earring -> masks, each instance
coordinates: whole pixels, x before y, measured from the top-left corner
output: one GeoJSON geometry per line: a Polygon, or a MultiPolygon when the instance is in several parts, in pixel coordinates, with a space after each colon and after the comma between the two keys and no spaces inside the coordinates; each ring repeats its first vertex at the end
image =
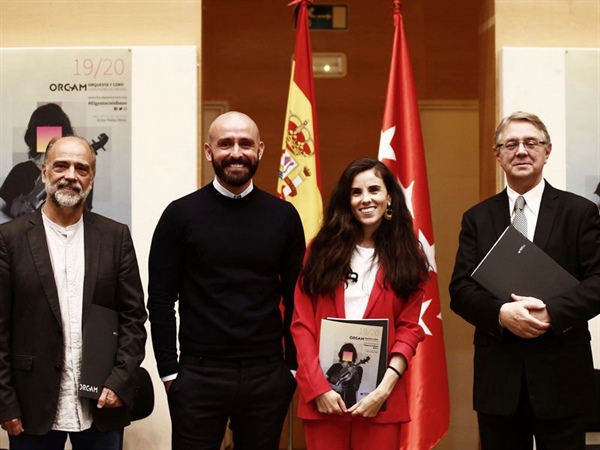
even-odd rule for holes
{"type": "Polygon", "coordinates": [[[393,211],[391,207],[391,201],[389,201],[387,205],[387,208],[383,216],[386,220],[391,220],[393,216],[393,211]]]}

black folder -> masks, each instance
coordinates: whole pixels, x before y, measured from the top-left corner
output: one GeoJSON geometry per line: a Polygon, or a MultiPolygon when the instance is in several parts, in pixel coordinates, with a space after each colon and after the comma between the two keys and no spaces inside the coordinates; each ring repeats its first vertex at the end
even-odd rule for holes
{"type": "Polygon", "coordinates": [[[83,326],[83,341],[81,373],[78,396],[95,399],[99,398],[106,380],[115,364],[116,354],[118,343],[118,313],[112,309],[91,303],[90,310],[83,326]]]}
{"type": "Polygon", "coordinates": [[[542,250],[512,226],[509,225],[472,274],[472,278],[488,291],[503,300],[511,300],[511,293],[524,296],[531,296],[543,300],[548,297],[562,294],[578,285],[579,281],[542,250]]]}

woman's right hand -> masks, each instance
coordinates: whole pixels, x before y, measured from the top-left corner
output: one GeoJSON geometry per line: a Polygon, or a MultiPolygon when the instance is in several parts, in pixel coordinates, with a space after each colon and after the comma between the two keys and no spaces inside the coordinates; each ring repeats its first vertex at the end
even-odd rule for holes
{"type": "Polygon", "coordinates": [[[330,390],[320,395],[315,398],[315,402],[317,406],[319,412],[323,414],[332,414],[341,415],[347,412],[346,406],[340,395],[334,391],[330,390]]]}

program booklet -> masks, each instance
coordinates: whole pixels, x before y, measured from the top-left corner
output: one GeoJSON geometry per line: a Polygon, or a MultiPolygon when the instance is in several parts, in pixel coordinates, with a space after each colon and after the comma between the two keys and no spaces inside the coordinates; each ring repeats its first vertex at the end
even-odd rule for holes
{"type": "Polygon", "coordinates": [[[548,297],[561,294],[573,288],[579,284],[578,280],[568,272],[547,254],[512,226],[508,226],[494,245],[473,272],[471,277],[492,294],[503,300],[511,300],[511,293],[526,296],[531,296],[543,300],[548,297]]]}
{"type": "MultiPolygon", "coordinates": [[[[388,319],[361,319],[357,320],[333,318],[322,319],[319,352],[320,365],[333,388],[337,392],[353,390],[349,395],[350,403],[345,399],[347,408],[359,401],[375,389],[382,379],[387,368],[388,340],[388,319]]],[[[386,410],[384,405],[380,410],[386,410]]]]}
{"type": "Polygon", "coordinates": [[[89,312],[83,328],[83,341],[81,371],[78,393],[79,397],[98,399],[101,394],[104,383],[115,365],[116,353],[118,345],[118,313],[112,309],[91,303],[89,312]]]}

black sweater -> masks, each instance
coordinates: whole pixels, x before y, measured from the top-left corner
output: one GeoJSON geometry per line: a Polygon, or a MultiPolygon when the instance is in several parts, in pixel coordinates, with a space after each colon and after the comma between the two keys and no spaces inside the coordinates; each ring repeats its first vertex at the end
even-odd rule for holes
{"type": "Polygon", "coordinates": [[[160,376],[177,373],[177,336],[175,302],[179,299],[179,345],[181,353],[216,358],[250,358],[282,353],[282,336],[285,342],[285,357],[290,368],[296,369],[296,352],[289,330],[293,309],[294,286],[301,266],[305,248],[305,241],[301,220],[294,206],[255,187],[248,195],[241,199],[235,200],[218,193],[213,185],[209,185],[173,202],[166,208],[155,230],[149,257],[149,296],[148,303],[152,340],[160,376]],[[284,307],[283,321],[280,307],[280,300],[284,307]]]}

